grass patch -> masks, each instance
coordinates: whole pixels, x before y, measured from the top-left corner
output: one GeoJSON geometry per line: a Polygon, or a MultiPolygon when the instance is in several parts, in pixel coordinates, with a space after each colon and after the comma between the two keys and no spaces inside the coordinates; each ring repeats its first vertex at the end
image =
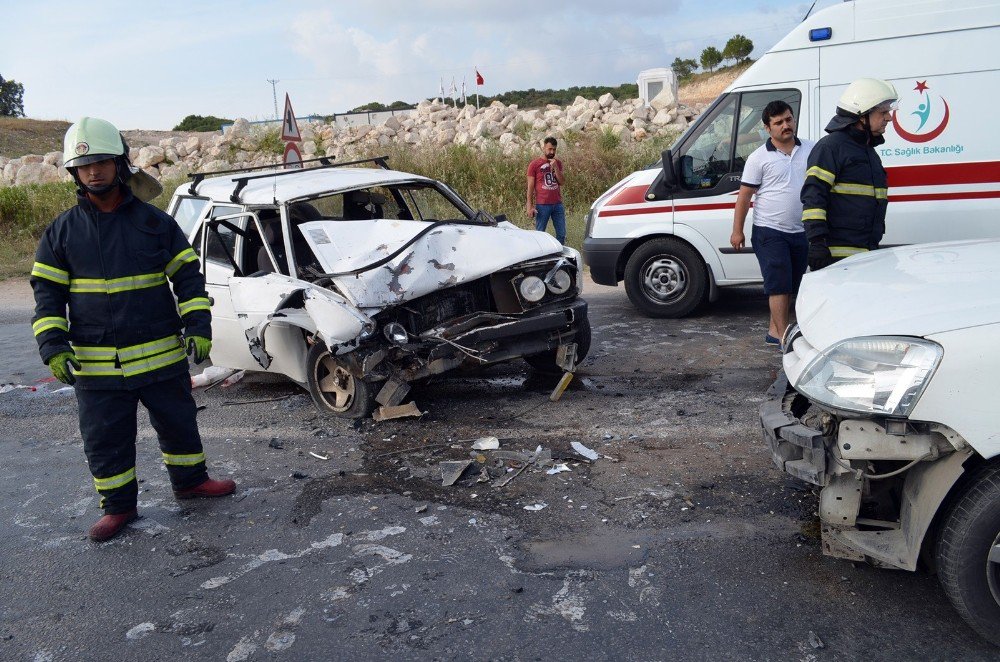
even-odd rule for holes
{"type": "Polygon", "coordinates": [[[0,155],[11,158],[15,158],[30,154],[44,154],[55,151],[62,151],[64,136],[71,123],[63,121],[48,121],[19,118],[0,117],[0,155]]]}

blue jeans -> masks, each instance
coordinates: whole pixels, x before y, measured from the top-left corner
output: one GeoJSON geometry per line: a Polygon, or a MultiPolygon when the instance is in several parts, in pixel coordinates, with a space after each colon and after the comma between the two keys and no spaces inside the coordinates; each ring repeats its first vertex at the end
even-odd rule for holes
{"type": "Polygon", "coordinates": [[[535,229],[538,231],[545,231],[550,217],[557,237],[557,239],[561,244],[565,244],[566,232],[565,209],[563,203],[560,202],[555,204],[536,204],[535,229]]]}

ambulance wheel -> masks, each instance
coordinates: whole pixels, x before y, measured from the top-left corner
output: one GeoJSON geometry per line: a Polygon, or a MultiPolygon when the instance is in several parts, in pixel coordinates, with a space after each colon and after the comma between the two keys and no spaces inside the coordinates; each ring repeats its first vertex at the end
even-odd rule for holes
{"type": "Polygon", "coordinates": [[[681,241],[670,238],[657,238],[642,244],[631,256],[626,264],[624,279],[626,293],[633,304],[648,316],[660,318],[679,318],[689,315],[707,298],[708,280],[706,266],[695,250],[681,241]]]}
{"type": "Polygon", "coordinates": [[[940,581],[952,604],[967,623],[984,638],[994,644],[1000,646],[1000,464],[995,462],[975,470],[965,482],[967,488],[952,504],[943,521],[937,544],[937,568],[940,581]]]}
{"type": "MultiPolygon", "coordinates": [[[[563,370],[556,362],[558,350],[550,350],[545,352],[524,357],[525,361],[536,371],[547,374],[563,374],[563,370]]],[[[591,325],[588,318],[584,317],[579,323],[574,341],[577,345],[576,360],[577,365],[583,362],[589,352],[591,344],[591,325]]]]}
{"type": "Polygon", "coordinates": [[[349,371],[343,361],[332,355],[321,341],[311,346],[307,358],[307,376],[309,391],[316,406],[321,412],[344,418],[355,419],[367,416],[374,410],[376,390],[373,384],[355,376],[349,371]]]}

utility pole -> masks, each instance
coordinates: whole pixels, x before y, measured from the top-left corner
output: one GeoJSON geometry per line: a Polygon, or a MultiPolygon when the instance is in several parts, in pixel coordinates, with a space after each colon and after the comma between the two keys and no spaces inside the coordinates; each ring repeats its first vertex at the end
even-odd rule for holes
{"type": "Polygon", "coordinates": [[[275,114],[274,116],[276,120],[279,119],[278,110],[278,105],[276,93],[276,85],[281,81],[277,79],[266,79],[272,85],[272,89],[274,101],[274,110],[275,114]]]}

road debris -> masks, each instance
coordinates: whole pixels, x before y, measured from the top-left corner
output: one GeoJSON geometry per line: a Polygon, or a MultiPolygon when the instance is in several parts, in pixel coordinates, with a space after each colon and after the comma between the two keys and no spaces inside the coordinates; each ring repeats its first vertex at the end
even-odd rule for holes
{"type": "Polygon", "coordinates": [[[442,482],[442,486],[449,486],[454,485],[468,468],[474,464],[473,460],[464,460],[460,461],[447,461],[441,462],[439,466],[441,471],[442,482]]]}
{"type": "Polygon", "coordinates": [[[589,460],[597,460],[600,456],[597,452],[585,446],[579,442],[574,441],[570,444],[573,450],[589,460]]]}
{"type": "Polygon", "coordinates": [[[537,503],[535,504],[527,505],[523,507],[524,510],[529,511],[539,511],[547,507],[547,504],[543,503],[537,503]]]}
{"type": "Polygon", "coordinates": [[[499,438],[493,436],[479,438],[473,443],[472,448],[474,450],[495,450],[500,448],[499,438]]]}
{"type": "Polygon", "coordinates": [[[33,392],[38,391],[36,387],[28,385],[10,384],[4,384],[0,386],[0,394],[6,393],[15,390],[21,389],[25,389],[29,390],[33,392]]]}
{"type": "Polygon", "coordinates": [[[551,402],[555,402],[560,399],[572,380],[574,375],[570,372],[565,372],[548,398],[551,402]]]}
{"type": "Polygon", "coordinates": [[[324,456],[311,451],[308,454],[318,459],[323,460],[329,460],[329,456],[324,456]]]}
{"type": "Polygon", "coordinates": [[[197,388],[216,383],[225,379],[234,373],[236,369],[227,368],[219,366],[208,366],[204,371],[197,375],[191,376],[191,382],[192,388],[197,388]]]}
{"type": "Polygon", "coordinates": [[[552,468],[547,470],[545,474],[552,475],[564,472],[570,472],[572,471],[566,463],[556,465],[552,468]]]}
{"type": "Polygon", "coordinates": [[[817,634],[812,631],[808,632],[809,643],[812,648],[816,649],[820,649],[825,648],[825,644],[817,634]]]}
{"type": "Polygon", "coordinates": [[[382,406],[373,413],[372,417],[375,421],[380,422],[387,420],[409,417],[421,417],[423,414],[414,402],[412,401],[404,405],[388,406],[382,406]]]}

